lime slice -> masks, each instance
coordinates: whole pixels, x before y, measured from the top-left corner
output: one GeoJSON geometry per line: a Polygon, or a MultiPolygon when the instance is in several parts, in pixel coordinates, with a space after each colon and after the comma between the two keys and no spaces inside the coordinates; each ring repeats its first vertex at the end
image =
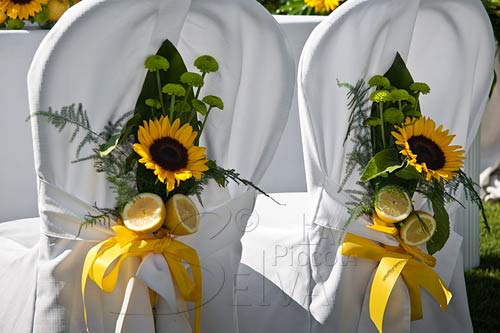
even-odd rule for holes
{"type": "Polygon", "coordinates": [[[173,235],[186,235],[191,234],[197,231],[199,222],[199,213],[197,208],[190,198],[181,194],[175,194],[167,201],[166,206],[167,215],[166,216],[165,226],[173,235]]]}
{"type": "Polygon", "coordinates": [[[130,230],[140,233],[147,233],[156,231],[163,225],[166,214],[166,209],[161,197],[152,193],[141,193],[135,197],[132,201],[128,202],[125,206],[122,213],[123,224],[130,230]]]}
{"type": "Polygon", "coordinates": [[[382,188],[376,193],[374,205],[375,210],[379,218],[385,222],[392,223],[397,223],[407,218],[412,211],[412,204],[408,194],[404,189],[398,186],[389,185],[382,188]]]}
{"type": "Polygon", "coordinates": [[[426,242],[431,238],[434,233],[436,229],[436,222],[433,216],[425,212],[417,211],[412,214],[404,221],[402,222],[400,230],[400,235],[403,241],[410,246],[414,246],[422,244],[426,242]]]}

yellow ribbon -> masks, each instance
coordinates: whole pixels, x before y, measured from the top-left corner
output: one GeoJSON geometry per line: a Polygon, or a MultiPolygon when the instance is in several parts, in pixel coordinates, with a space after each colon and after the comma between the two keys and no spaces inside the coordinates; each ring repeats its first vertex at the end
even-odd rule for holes
{"type": "Polygon", "coordinates": [[[452,296],[450,291],[447,289],[437,273],[430,267],[416,260],[410,255],[399,252],[395,248],[389,249],[383,247],[374,242],[359,236],[348,233],[345,238],[342,248],[342,255],[370,259],[380,262],[376,271],[371,288],[369,304],[370,317],[380,333],[382,332],[383,322],[383,318],[389,297],[398,277],[402,275],[408,289],[410,299],[411,311],[411,321],[423,318],[420,286],[425,289],[435,298],[444,312],[446,310],[452,296]]]}
{"type": "Polygon", "coordinates": [[[200,329],[200,315],[202,296],[202,279],[200,263],[196,250],[172,238],[169,234],[159,237],[138,234],[122,226],[112,226],[115,236],[108,239],[91,248],[87,254],[83,267],[81,284],[84,309],[84,319],[88,330],[85,302],[85,289],[88,276],[105,292],[112,292],[116,284],[121,265],[127,257],[142,257],[150,253],[156,253],[163,254],[168,264],[172,277],[185,301],[195,301],[194,333],[198,333],[200,329]],[[192,271],[192,278],[187,270],[184,263],[188,264],[192,271]]]}

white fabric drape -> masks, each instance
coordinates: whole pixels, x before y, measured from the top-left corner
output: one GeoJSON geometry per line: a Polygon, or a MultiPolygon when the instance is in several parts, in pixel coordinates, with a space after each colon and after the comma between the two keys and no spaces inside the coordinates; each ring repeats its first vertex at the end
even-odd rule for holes
{"type": "MultiPolygon", "coordinates": [[[[308,191],[311,196],[309,241],[312,263],[316,254],[337,252],[341,230],[349,216],[345,203],[350,200],[346,193],[338,190],[345,174],[346,155],[352,147],[349,143],[344,146],[343,141],[346,133],[349,113],[346,106],[346,90],[337,86],[337,80],[354,84],[360,79],[366,80],[375,74],[384,73],[390,66],[397,51],[401,54],[415,80],[427,82],[431,88],[431,94],[420,98],[423,114],[429,116],[456,135],[454,142],[468,148],[476,134],[487,99],[493,73],[493,38],[489,21],[479,0],[456,0],[438,1],[350,0],[335,11],[313,31],[304,48],[299,66],[298,77],[299,110],[303,140],[308,191]]],[[[330,265],[312,265],[311,332],[376,332],[368,314],[368,299],[372,276],[378,263],[369,260],[346,258],[337,253],[336,261],[330,265]]],[[[464,285],[460,252],[461,238],[453,232],[446,247],[437,254],[438,262],[437,271],[454,294],[448,311],[444,314],[427,294],[423,296],[424,320],[410,323],[408,295],[401,277],[390,298],[384,321],[384,332],[439,332],[442,326],[451,331],[467,332],[472,330],[464,285]]],[[[397,244],[393,238],[366,229],[362,218],[349,227],[350,232],[391,245],[397,244]]],[[[355,173],[344,188],[357,189],[355,182],[359,176],[355,173]]],[[[449,207],[452,222],[454,207],[449,207]]]]}
{"type": "MultiPolygon", "coordinates": [[[[190,70],[194,59],[201,54],[211,54],[220,62],[220,71],[208,77],[204,93],[219,95],[224,100],[225,110],[212,112],[203,141],[210,157],[223,167],[236,169],[245,178],[258,182],[271,160],[286,122],[293,92],[293,64],[277,23],[260,5],[252,1],[236,0],[86,0],[71,8],[48,34],[36,53],[28,78],[31,112],[52,108],[56,110],[73,103],[82,103],[93,128],[99,131],[110,121],[133,109],[145,76],[144,60],[147,55],[154,54],[166,38],[176,45],[190,70]]],[[[101,226],[84,229],[77,237],[80,222],[95,204],[101,207],[113,207],[114,196],[102,174],[96,173],[91,162],[73,163],[78,142],[69,145],[70,129],[59,132],[42,117],[33,117],[32,122],[42,232],[34,231],[37,220],[15,221],[2,224],[0,231],[0,284],[6,293],[0,302],[0,331],[31,332],[84,332],[80,278],[84,257],[90,247],[111,235],[109,227],[101,226]]],[[[234,282],[241,254],[240,239],[254,203],[255,193],[233,183],[227,191],[210,185],[205,194],[199,232],[178,239],[199,251],[203,273],[202,329],[206,332],[231,332],[237,330],[234,282]]],[[[126,259],[115,292],[106,295],[90,280],[85,293],[90,332],[184,332],[192,330],[169,287],[168,267],[160,255],[150,255],[140,264],[138,259],[126,259]],[[147,286],[161,295],[155,317],[151,311],[147,286]]]]}

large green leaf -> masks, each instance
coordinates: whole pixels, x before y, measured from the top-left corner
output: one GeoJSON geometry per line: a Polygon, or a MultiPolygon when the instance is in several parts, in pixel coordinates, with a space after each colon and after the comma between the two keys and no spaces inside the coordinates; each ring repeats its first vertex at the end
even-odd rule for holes
{"type": "Polygon", "coordinates": [[[405,167],[395,173],[397,177],[407,180],[418,180],[422,178],[422,174],[417,171],[413,165],[407,164],[405,167]]]}
{"type": "Polygon", "coordinates": [[[393,172],[398,169],[404,166],[404,162],[401,161],[398,151],[394,148],[390,148],[381,151],[374,155],[367,165],[361,176],[361,181],[365,182],[378,177],[387,177],[389,173],[393,172]]]}
{"type": "Polygon", "coordinates": [[[450,231],[449,216],[445,208],[444,203],[443,195],[438,196],[433,196],[431,199],[432,207],[434,212],[434,216],[437,225],[435,233],[427,243],[427,250],[431,255],[442,249],[449,237],[450,231]]]}
{"type": "MultiPolygon", "coordinates": [[[[414,81],[404,61],[398,52],[395,57],[395,58],[391,66],[384,75],[390,82],[392,86],[406,90],[414,97],[417,97],[409,88],[414,81]]],[[[373,126],[375,127],[370,127],[373,146],[373,150],[375,153],[384,149],[382,141],[382,132],[380,126],[373,126]]],[[[394,129],[392,125],[385,123],[383,125],[386,138],[386,142],[391,142],[391,136],[390,132],[394,129]]],[[[373,103],[372,105],[370,117],[375,118],[380,118],[378,103],[373,103]]],[[[385,108],[396,106],[396,104],[390,103],[386,103],[385,108]]]]}
{"type": "MultiPolygon", "coordinates": [[[[187,69],[182,57],[174,45],[166,39],[156,54],[162,56],[168,60],[170,65],[168,71],[160,71],[161,87],[168,83],[180,84],[180,77],[187,69]]],[[[142,119],[152,119],[151,108],[145,104],[147,99],[158,99],[158,87],[157,83],[156,72],[147,72],[144,83],[140,94],[139,95],[135,108],[135,113],[139,113],[142,119]]],[[[188,93],[190,97],[186,100],[189,104],[193,96],[192,90],[188,93]]],[[[165,105],[169,105],[169,99],[164,96],[164,101],[165,105]]],[[[196,125],[194,121],[192,125],[196,125]]]]}
{"type": "Polygon", "coordinates": [[[384,76],[390,80],[392,86],[399,87],[397,88],[406,90],[411,93],[410,86],[414,81],[404,61],[398,52],[391,66],[384,76]]]}
{"type": "MultiPolygon", "coordinates": [[[[176,83],[180,84],[180,76],[188,70],[180,54],[174,45],[170,41],[166,40],[158,50],[157,55],[162,56],[168,60],[170,65],[168,71],[160,71],[161,87],[168,83],[176,83]]],[[[139,119],[144,120],[150,119],[154,116],[159,117],[161,110],[156,110],[157,115],[153,115],[150,107],[146,105],[146,99],[158,99],[158,95],[157,72],[150,72],[148,71],[140,94],[135,107],[135,116],[140,115],[139,119]]],[[[166,191],[166,185],[158,180],[158,178],[153,172],[153,170],[146,169],[140,162],[137,166],[136,181],[139,192],[150,192],[158,194],[166,201],[168,194],[166,191]]],[[[197,122],[196,117],[193,117],[192,125],[196,130],[197,122]]],[[[189,91],[188,103],[193,97],[193,93],[189,91]]],[[[165,105],[169,105],[170,101],[166,97],[164,100],[165,105]]]]}

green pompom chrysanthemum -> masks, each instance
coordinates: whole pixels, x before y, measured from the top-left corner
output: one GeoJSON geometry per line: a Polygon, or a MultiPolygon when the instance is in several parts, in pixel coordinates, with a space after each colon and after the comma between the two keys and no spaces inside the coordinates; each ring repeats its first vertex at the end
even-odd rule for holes
{"type": "Polygon", "coordinates": [[[207,55],[202,55],[195,60],[194,65],[203,73],[208,73],[215,72],[217,71],[219,67],[217,60],[211,56],[207,55]]]}
{"type": "Polygon", "coordinates": [[[162,92],[167,94],[169,95],[173,95],[179,97],[185,96],[186,92],[185,88],[181,85],[180,84],[176,84],[168,83],[162,88],[162,92]]]}
{"type": "Polygon", "coordinates": [[[210,95],[203,97],[202,101],[207,104],[211,107],[215,107],[221,109],[219,110],[223,110],[224,106],[222,99],[216,96],[210,95]]]}
{"type": "Polygon", "coordinates": [[[147,57],[144,63],[145,68],[149,70],[151,72],[155,72],[159,70],[163,70],[166,71],[169,69],[170,65],[167,59],[161,56],[157,55],[152,55],[148,57],[147,57]]]}

